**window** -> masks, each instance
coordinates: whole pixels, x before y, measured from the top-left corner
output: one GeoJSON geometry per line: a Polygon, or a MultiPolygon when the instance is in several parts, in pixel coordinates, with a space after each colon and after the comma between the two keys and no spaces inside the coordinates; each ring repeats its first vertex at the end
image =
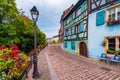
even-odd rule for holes
{"type": "Polygon", "coordinates": [[[107,9],[107,20],[110,20],[115,21],[117,21],[115,20],[120,21],[120,5],[115,6],[117,7],[111,7],[107,9]]]}
{"type": "Polygon", "coordinates": [[[69,28],[68,31],[68,35],[71,35],[71,28],[69,28]]]}
{"type": "Polygon", "coordinates": [[[67,25],[69,22],[69,18],[67,18],[66,23],[67,25]]]}
{"type": "Polygon", "coordinates": [[[69,20],[70,21],[74,20],[73,19],[73,15],[74,14],[70,15],[69,20]]]}
{"type": "Polygon", "coordinates": [[[84,4],[84,8],[86,11],[87,7],[87,2],[85,2],[84,4]]]}
{"type": "Polygon", "coordinates": [[[80,10],[81,12],[80,8],[78,9],[77,9],[76,13],[76,17],[80,15],[80,10]]]}
{"type": "Polygon", "coordinates": [[[64,45],[65,48],[67,48],[67,42],[65,42],[64,45]]]}
{"type": "Polygon", "coordinates": [[[115,50],[115,38],[110,38],[112,39],[108,39],[108,49],[111,50],[115,50]]]}
{"type": "Polygon", "coordinates": [[[115,15],[116,9],[114,7],[112,10],[111,8],[108,12],[108,19],[113,20],[115,20],[115,15]]]}
{"type": "Polygon", "coordinates": [[[64,27],[66,24],[66,19],[64,22],[64,27]]]}
{"type": "Polygon", "coordinates": [[[75,34],[76,32],[76,27],[74,25],[72,28],[72,34],[75,34]]]}
{"type": "Polygon", "coordinates": [[[74,50],[75,50],[75,42],[71,42],[71,49],[74,50]]]}
{"type": "Polygon", "coordinates": [[[120,37],[119,39],[119,51],[120,49],[120,37]]]}
{"type": "Polygon", "coordinates": [[[105,49],[110,50],[116,51],[120,50],[120,36],[113,36],[109,37],[106,37],[107,41],[107,44],[106,42],[107,45],[106,44],[105,49]]]}
{"type": "Polygon", "coordinates": [[[79,33],[79,25],[76,25],[76,33],[79,33]]]}
{"type": "Polygon", "coordinates": [[[117,10],[117,20],[119,20],[120,22],[120,7],[118,7],[117,10]]]}
{"type": "Polygon", "coordinates": [[[65,36],[68,36],[68,30],[69,29],[65,30],[65,36]]]}
{"type": "Polygon", "coordinates": [[[75,17],[75,11],[73,14],[73,20],[75,17]]]}

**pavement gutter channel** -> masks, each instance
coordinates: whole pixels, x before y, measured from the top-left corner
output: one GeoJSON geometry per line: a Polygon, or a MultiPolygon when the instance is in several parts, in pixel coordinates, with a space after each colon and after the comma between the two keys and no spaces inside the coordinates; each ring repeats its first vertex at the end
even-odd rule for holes
{"type": "Polygon", "coordinates": [[[55,70],[53,68],[49,58],[47,54],[45,52],[45,56],[48,64],[48,68],[50,73],[51,80],[59,80],[57,75],[56,74],[55,70]]]}

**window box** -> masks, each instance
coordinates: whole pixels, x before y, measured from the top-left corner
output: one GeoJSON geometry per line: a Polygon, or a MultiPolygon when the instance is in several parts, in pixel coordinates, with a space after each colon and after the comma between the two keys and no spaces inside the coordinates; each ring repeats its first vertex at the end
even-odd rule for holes
{"type": "Polygon", "coordinates": [[[106,22],[108,26],[117,25],[115,24],[120,24],[120,21],[114,20],[107,20],[106,22]]]}

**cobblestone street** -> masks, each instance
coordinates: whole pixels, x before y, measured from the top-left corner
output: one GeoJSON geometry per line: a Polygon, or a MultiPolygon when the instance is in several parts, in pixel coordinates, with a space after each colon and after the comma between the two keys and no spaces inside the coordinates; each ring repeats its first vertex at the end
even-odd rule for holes
{"type": "MultiPolygon", "coordinates": [[[[59,46],[60,45],[48,45],[45,49],[44,48],[38,56],[38,66],[39,72],[42,72],[42,74],[40,78],[36,80],[120,80],[120,67],[116,65],[105,64],[104,62],[100,62],[100,61],[89,58],[84,58],[86,57],[79,56],[72,54],[66,52],[62,50],[59,46]]],[[[28,75],[28,79],[25,80],[32,80],[34,79],[30,78],[32,74],[32,68],[30,72],[28,75]]]]}
{"type": "Polygon", "coordinates": [[[45,51],[47,51],[44,53],[48,54],[51,61],[54,69],[55,69],[56,73],[57,74],[59,79],[62,80],[120,80],[120,71],[117,71],[117,69],[119,69],[120,68],[116,68],[116,69],[116,71],[114,67],[117,67],[115,66],[112,67],[112,65],[104,66],[105,65],[101,65],[105,63],[101,63],[99,61],[90,62],[91,61],[93,61],[88,59],[87,59],[83,57],[79,57],[76,55],[72,55],[74,54],[67,53],[64,51],[58,46],[54,45],[55,46],[48,46],[45,51]],[[96,63],[98,62],[99,62],[100,63],[96,63]]]}

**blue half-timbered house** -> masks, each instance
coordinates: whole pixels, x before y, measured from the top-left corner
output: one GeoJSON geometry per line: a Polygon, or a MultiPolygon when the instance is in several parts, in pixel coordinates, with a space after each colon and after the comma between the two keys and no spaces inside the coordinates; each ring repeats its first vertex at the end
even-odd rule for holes
{"type": "Polygon", "coordinates": [[[73,53],[87,57],[100,58],[101,54],[103,53],[107,53],[107,52],[111,53],[115,53],[117,50],[120,54],[120,0],[79,0],[75,5],[73,9],[69,12],[63,20],[64,24],[64,50],[69,52],[73,53]]]}
{"type": "Polygon", "coordinates": [[[88,45],[87,47],[88,43],[88,2],[85,0],[79,0],[74,7],[69,13],[63,20],[64,24],[64,50],[72,53],[80,54],[86,57],[88,57],[88,45]]]}
{"type": "Polygon", "coordinates": [[[113,53],[114,55],[115,51],[119,51],[120,49],[120,0],[90,0],[89,3],[89,11],[88,28],[88,52],[89,52],[88,54],[90,57],[99,58],[102,53],[108,53],[106,52],[113,53]]]}

